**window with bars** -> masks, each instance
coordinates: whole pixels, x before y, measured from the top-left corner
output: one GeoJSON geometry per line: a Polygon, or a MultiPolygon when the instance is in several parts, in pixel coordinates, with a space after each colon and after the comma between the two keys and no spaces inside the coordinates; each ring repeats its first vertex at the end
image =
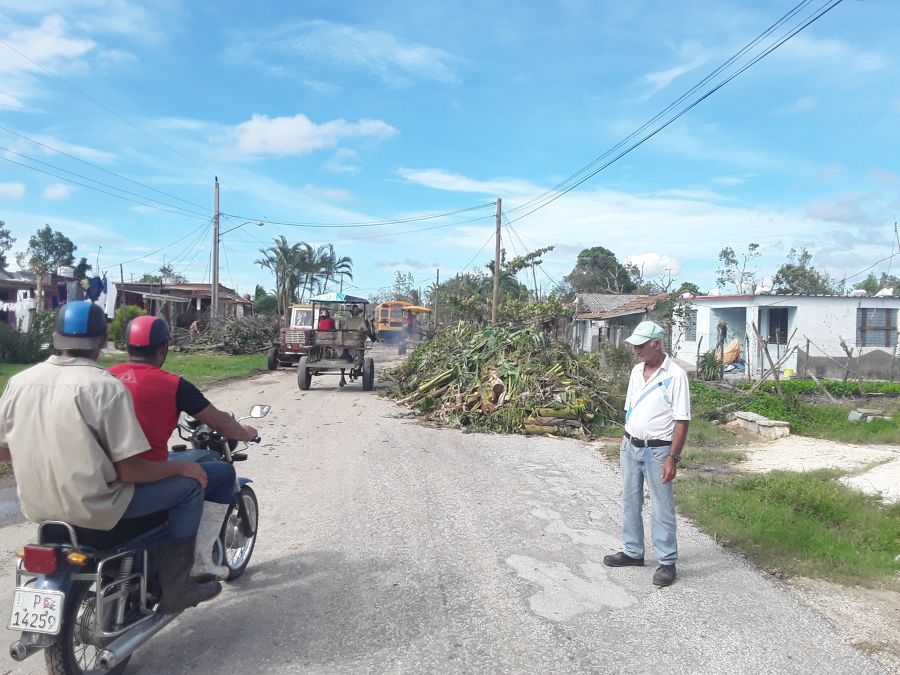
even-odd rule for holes
{"type": "Polygon", "coordinates": [[[697,322],[698,310],[691,310],[686,313],[684,320],[685,341],[695,342],[697,338],[697,322]]]}
{"type": "Polygon", "coordinates": [[[898,329],[897,318],[898,310],[885,308],[857,308],[856,335],[856,346],[863,347],[895,347],[897,343],[897,333],[898,329]]]}
{"type": "Polygon", "coordinates": [[[768,340],[769,344],[777,344],[786,345],[788,338],[788,308],[770,308],[768,311],[768,340]]]}

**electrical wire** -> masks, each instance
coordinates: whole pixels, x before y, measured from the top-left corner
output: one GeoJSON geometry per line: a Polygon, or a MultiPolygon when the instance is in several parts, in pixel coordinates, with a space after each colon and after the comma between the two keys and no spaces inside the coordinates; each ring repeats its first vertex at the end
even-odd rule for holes
{"type": "MultiPolygon", "coordinates": [[[[693,108],[797,34],[840,4],[844,0],[829,0],[807,20],[798,27],[789,32],[724,80],[693,101],[685,108],[605,162],[585,175],[571,183],[572,179],[582,175],[586,170],[611,154],[612,149],[561,183],[567,185],[564,189],[558,190],[538,202],[531,200],[530,204],[538,204],[511,222],[516,222],[534,213],[567,194],[611,165],[669,126],[693,108]]],[[[613,147],[621,148],[624,141],[613,147]]],[[[627,138],[635,138],[636,133],[627,138]]],[[[523,206],[513,210],[522,210],[523,206]]],[[[809,3],[803,2],[803,6],[809,3]]]]}
{"type": "Polygon", "coordinates": [[[202,209],[207,208],[202,205],[166,192],[132,179],[110,170],[72,154],[6,127],[0,125],[1,130],[51,151],[74,160],[125,181],[162,195],[202,209]]]}
{"type": "Polygon", "coordinates": [[[208,216],[193,215],[188,213],[158,206],[137,200],[87,184],[76,181],[9,158],[0,156],[0,160],[17,165],[35,172],[51,176],[55,178],[123,200],[160,211],[184,217],[204,220],[208,220],[208,216]]]}
{"type": "Polygon", "coordinates": [[[195,235],[198,229],[208,226],[209,222],[207,222],[182,237],[151,252],[119,263],[101,268],[99,271],[111,269],[117,266],[123,265],[147,258],[171,247],[189,237],[195,235]]]}
{"type": "MultiPolygon", "coordinates": [[[[117,190],[122,193],[136,197],[165,206],[180,212],[204,218],[209,216],[205,213],[200,213],[181,207],[117,187],[77,173],[24,154],[12,149],[0,146],[0,151],[4,151],[24,159],[62,172],[113,190],[117,190]]],[[[97,189],[90,186],[85,185],[79,183],[79,184],[90,189],[97,189]]],[[[69,180],[64,177],[56,176],[62,180],[69,180]]],[[[147,206],[153,207],[145,202],[140,202],[147,206]]],[[[104,194],[113,194],[103,190],[104,194]]]]}
{"type": "Polygon", "coordinates": [[[488,238],[482,246],[478,250],[475,254],[461,271],[457,272],[457,276],[466,272],[466,271],[472,264],[475,260],[482,252],[487,245],[495,236],[495,232],[492,232],[488,238]]]}
{"type": "Polygon", "coordinates": [[[494,206],[497,202],[491,202],[452,211],[399,219],[363,222],[337,223],[305,222],[291,222],[250,218],[241,215],[226,213],[222,213],[221,216],[240,220],[254,220],[267,224],[286,227],[315,228],[325,229],[340,228],[375,227],[414,222],[418,222],[456,215],[490,206],[494,206]]]}

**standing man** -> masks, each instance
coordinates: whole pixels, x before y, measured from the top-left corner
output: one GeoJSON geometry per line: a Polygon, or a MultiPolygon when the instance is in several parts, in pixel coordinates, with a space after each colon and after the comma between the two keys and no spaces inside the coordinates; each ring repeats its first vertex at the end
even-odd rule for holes
{"type": "Polygon", "coordinates": [[[603,562],[608,567],[644,566],[644,530],[642,516],[645,479],[649,487],[651,506],[651,538],[659,560],[659,566],[653,576],[653,583],[662,588],[675,582],[677,553],[675,505],[672,481],[675,477],[691,419],[689,382],[686,373],[663,350],[664,329],[652,321],[643,321],[625,341],[632,345],[639,363],[632,369],[625,404],[625,430],[620,453],[623,482],[623,530],[624,550],[604,557],[603,562]]]}

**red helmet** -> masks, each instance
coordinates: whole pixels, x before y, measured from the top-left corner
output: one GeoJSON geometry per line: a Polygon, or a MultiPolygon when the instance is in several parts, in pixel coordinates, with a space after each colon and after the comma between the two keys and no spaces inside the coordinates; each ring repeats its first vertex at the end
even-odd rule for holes
{"type": "Polygon", "coordinates": [[[130,347],[153,347],[160,346],[170,340],[170,327],[164,319],[148,315],[137,317],[130,321],[126,328],[125,335],[126,345],[130,347]]]}

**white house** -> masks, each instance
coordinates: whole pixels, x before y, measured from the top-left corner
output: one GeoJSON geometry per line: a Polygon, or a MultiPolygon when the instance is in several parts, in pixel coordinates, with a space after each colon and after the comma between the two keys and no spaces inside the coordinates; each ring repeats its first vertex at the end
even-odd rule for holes
{"type": "Polygon", "coordinates": [[[822,377],[842,377],[848,356],[840,344],[842,338],[853,351],[851,369],[867,378],[887,378],[894,367],[894,373],[900,372],[900,358],[895,360],[898,338],[898,314],[900,310],[900,297],[867,297],[792,295],[718,295],[682,299],[686,307],[682,320],[673,330],[673,340],[678,358],[695,365],[698,354],[716,348],[720,323],[724,325],[726,344],[735,338],[741,346],[741,354],[750,373],[758,379],[769,366],[763,349],[767,349],[774,363],[789,350],[793,353],[781,364],[781,369],[792,368],[799,374],[810,372],[822,377]],[[764,343],[759,342],[753,328],[754,323],[764,343]]]}

